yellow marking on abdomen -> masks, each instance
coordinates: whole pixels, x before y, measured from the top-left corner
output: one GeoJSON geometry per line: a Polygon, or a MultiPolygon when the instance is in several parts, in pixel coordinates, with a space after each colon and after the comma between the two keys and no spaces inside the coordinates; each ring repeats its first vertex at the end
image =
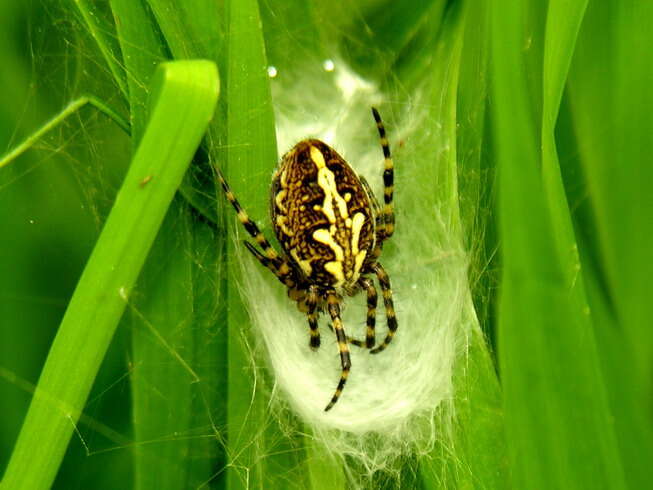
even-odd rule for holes
{"type": "Polygon", "coordinates": [[[307,277],[311,275],[312,271],[311,261],[309,260],[304,260],[300,259],[295,248],[293,248],[290,253],[290,254],[295,260],[307,277]]]}
{"type": "Polygon", "coordinates": [[[285,199],[287,192],[286,190],[280,190],[275,197],[275,202],[280,211],[281,212],[285,214],[286,213],[286,209],[284,205],[283,204],[283,199],[285,199]]]}
{"type": "Polygon", "coordinates": [[[349,217],[346,200],[339,194],[335,180],[335,176],[333,172],[327,168],[322,152],[316,146],[310,146],[310,156],[318,171],[318,176],[317,180],[318,184],[325,194],[321,211],[325,214],[330,223],[335,223],[336,219],[335,212],[333,206],[333,201],[335,200],[341,218],[345,219],[349,217]]]}
{"type": "Polygon", "coordinates": [[[343,271],[342,262],[335,261],[331,261],[324,264],[324,269],[332,275],[336,279],[336,283],[332,286],[336,287],[340,287],[345,281],[345,279],[343,271]]]}
{"type": "Polygon", "coordinates": [[[289,236],[293,236],[294,232],[287,227],[286,224],[287,220],[286,216],[280,215],[279,214],[276,218],[276,223],[279,228],[281,228],[282,232],[289,236]]]}
{"type": "Polygon", "coordinates": [[[335,256],[335,260],[338,262],[344,262],[344,253],[342,247],[335,241],[333,236],[329,232],[327,229],[321,228],[313,232],[313,238],[317,241],[326,245],[334,252],[335,256]]]}
{"type": "Polygon", "coordinates": [[[333,276],[337,280],[333,287],[340,287],[345,281],[343,265],[344,259],[344,253],[342,248],[335,240],[328,230],[322,228],[314,231],[313,234],[313,238],[317,241],[326,245],[334,252],[335,257],[335,261],[326,262],[324,265],[324,269],[333,276]]]}
{"type": "Polygon", "coordinates": [[[326,167],[326,163],[324,159],[324,157],[321,151],[316,147],[311,145],[310,150],[310,156],[312,160],[315,164],[318,169],[326,167]]]}
{"type": "Polygon", "coordinates": [[[351,245],[352,254],[356,256],[359,252],[359,247],[360,235],[362,227],[365,221],[365,215],[359,212],[354,215],[351,226],[352,230],[351,245]]]}
{"type": "Polygon", "coordinates": [[[287,168],[283,168],[285,169],[281,172],[280,179],[280,183],[283,189],[286,189],[288,185],[287,179],[288,175],[287,168]]]}
{"type": "Polygon", "coordinates": [[[352,282],[353,282],[357,281],[360,274],[360,271],[365,259],[367,255],[367,252],[368,251],[364,250],[359,252],[358,253],[355,258],[354,269],[354,278],[352,282]]]}

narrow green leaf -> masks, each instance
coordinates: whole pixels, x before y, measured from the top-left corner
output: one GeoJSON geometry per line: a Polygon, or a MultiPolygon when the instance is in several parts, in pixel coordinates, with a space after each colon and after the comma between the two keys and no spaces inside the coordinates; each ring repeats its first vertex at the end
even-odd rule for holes
{"type": "Polygon", "coordinates": [[[134,476],[136,489],[171,489],[198,488],[211,479],[221,458],[217,456],[218,434],[212,433],[215,383],[216,357],[225,354],[218,346],[215,324],[215,272],[217,251],[211,229],[202,230],[206,223],[194,223],[195,215],[189,212],[188,204],[179,196],[172,204],[139,278],[129,323],[132,333],[132,368],[131,375],[135,447],[134,451],[134,476]],[[202,289],[212,293],[202,299],[202,289]]]}
{"type": "MultiPolygon", "coordinates": [[[[129,322],[132,332],[132,362],[134,367],[131,378],[135,447],[134,452],[134,474],[135,488],[150,489],[196,488],[211,480],[217,463],[224,460],[224,455],[218,455],[217,433],[213,439],[210,427],[222,425],[222,421],[213,417],[218,379],[226,376],[224,370],[215,369],[226,355],[219,331],[225,324],[216,320],[218,248],[214,231],[191,211],[188,196],[192,189],[182,185],[181,193],[187,200],[180,198],[174,200],[139,278],[129,322]]],[[[167,56],[167,45],[145,0],[113,0],[112,4],[129,79],[133,143],[137,144],[141,128],[146,124],[147,83],[159,61],[167,56]]],[[[168,8],[168,17],[177,18],[174,9],[168,8]]],[[[178,43],[185,38],[173,37],[178,43]]]]}
{"type": "Polygon", "coordinates": [[[158,64],[168,57],[166,47],[153,21],[152,16],[143,0],[111,0],[110,4],[116,24],[118,39],[128,77],[127,77],[132,143],[133,149],[137,148],[147,122],[147,100],[150,81],[158,64]]]}
{"type": "MultiPolygon", "coordinates": [[[[180,2],[173,0],[142,0],[148,4],[171,54],[174,59],[193,59],[197,58],[208,59],[216,62],[220,70],[224,70],[225,59],[220,59],[219,55],[225,57],[224,22],[224,5],[212,0],[187,0],[180,2]]],[[[188,202],[207,219],[214,223],[218,223],[215,201],[216,196],[213,173],[208,163],[208,157],[200,158],[187,174],[180,190],[188,202]]],[[[225,137],[225,103],[220,103],[217,110],[218,115],[208,129],[207,148],[211,161],[216,160],[217,149],[225,137]]]]}
{"type": "Polygon", "coordinates": [[[0,159],[0,168],[8,164],[13,161],[34,145],[37,141],[50,131],[61,124],[64,120],[76,113],[83,107],[87,105],[91,105],[110,118],[124,131],[129,132],[129,125],[125,119],[111,108],[98,99],[92,96],[83,96],[71,102],[58,114],[51,119],[40,128],[29,136],[26,140],[18,145],[0,159]]]}
{"type": "Polygon", "coordinates": [[[217,96],[217,73],[213,64],[206,62],[182,62],[163,65],[154,81],[153,109],[149,125],[98,241],[74,293],[44,367],[29,410],[3,480],[2,489],[45,489],[51,486],[104,355],[129,298],[131,290],[172,198],[213,113],[217,96]]]}
{"type": "MultiPolygon", "coordinates": [[[[506,450],[499,385],[494,366],[478,322],[470,294],[465,302],[459,328],[465,328],[467,350],[458,357],[454,372],[455,397],[452,407],[443,406],[442,441],[428,457],[419,462],[423,489],[448,488],[509,488],[506,450]]],[[[449,11],[443,22],[440,48],[436,52],[432,80],[432,95],[433,119],[441,122],[443,129],[440,141],[450,142],[447,151],[443,151],[440,164],[433,167],[440,210],[452,234],[462,243],[463,224],[469,225],[469,221],[461,222],[461,207],[466,219],[480,203],[478,194],[471,193],[470,178],[479,178],[478,171],[481,136],[471,128],[466,128],[466,138],[456,141],[460,118],[478,117],[482,117],[485,87],[477,72],[466,71],[464,54],[478,56],[478,44],[486,43],[483,34],[487,35],[487,8],[459,7],[449,11]],[[459,180],[461,173],[465,183],[463,189],[471,203],[463,208],[459,200],[459,180]],[[467,112],[457,113],[461,97],[467,112]],[[470,171],[475,172],[473,177],[464,174],[470,171]],[[465,160],[464,166],[459,164],[460,158],[465,160]],[[463,45],[470,42],[471,47],[463,45]]],[[[483,58],[475,60],[483,67],[483,58]]]]}
{"type": "Polygon", "coordinates": [[[543,181],[554,233],[553,237],[557,244],[559,257],[564,260],[563,266],[569,284],[576,292],[578,304],[576,308],[585,308],[587,304],[582,279],[577,281],[579,262],[577,248],[559,166],[555,140],[555,130],[561,99],[573,53],[576,39],[587,3],[587,1],[573,2],[566,0],[554,0],[549,3],[545,37],[543,68],[543,95],[541,132],[542,166],[543,181]]]}
{"type": "Polygon", "coordinates": [[[119,50],[114,33],[114,27],[101,11],[97,5],[92,4],[86,0],[72,0],[76,6],[89,32],[95,41],[121,92],[126,97],[128,92],[125,72],[118,57],[119,50]]]}
{"type": "MultiPolygon", "coordinates": [[[[262,173],[269,175],[277,160],[274,121],[257,0],[231,0],[228,4],[227,133],[227,177],[240,201],[254,220],[266,217],[268,184],[264,179],[252,178],[262,173]]],[[[234,247],[242,247],[241,243],[229,239],[227,246],[229,285],[228,284],[229,360],[228,420],[228,454],[230,458],[228,471],[227,488],[269,488],[271,475],[265,473],[264,464],[256,450],[267,420],[266,400],[255,390],[250,355],[244,342],[250,323],[239,290],[238,283],[241,274],[234,247]]],[[[232,214],[228,214],[232,236],[239,236],[241,225],[232,214]]]]}
{"type": "Polygon", "coordinates": [[[187,0],[183,2],[177,2],[173,0],[146,0],[150,7],[167,42],[173,56],[177,59],[203,58],[216,60],[224,42],[222,33],[224,20],[220,14],[220,3],[210,0],[187,0]]]}
{"type": "MultiPolygon", "coordinates": [[[[349,17],[348,28],[342,39],[344,51],[347,55],[348,62],[362,74],[376,78],[394,64],[404,62],[399,58],[407,54],[403,51],[422,34],[422,28],[426,27],[431,33],[437,33],[439,28],[446,2],[439,0],[407,0],[400,2],[384,2],[361,9],[361,15],[351,16],[351,9],[343,4],[343,13],[349,17]],[[440,15],[434,15],[434,10],[438,11],[440,15]]],[[[330,10],[334,9],[334,5],[325,2],[324,6],[330,10]]]]}

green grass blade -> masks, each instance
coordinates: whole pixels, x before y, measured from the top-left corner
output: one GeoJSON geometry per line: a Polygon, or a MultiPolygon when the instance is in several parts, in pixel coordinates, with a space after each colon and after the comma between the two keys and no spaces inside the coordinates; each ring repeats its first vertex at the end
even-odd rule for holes
{"type": "Polygon", "coordinates": [[[653,31],[650,27],[653,17],[653,3],[632,1],[617,2],[615,48],[616,75],[615,80],[615,105],[614,158],[607,167],[597,168],[606,206],[602,215],[601,238],[621,324],[628,333],[641,383],[649,415],[653,406],[653,387],[650,381],[653,362],[653,331],[650,327],[653,314],[650,283],[653,272],[651,253],[653,249],[653,193],[650,188],[653,177],[653,166],[651,162],[651,138],[653,134],[653,65],[650,61],[650,47],[653,42],[653,31]]]}
{"type": "MultiPolygon", "coordinates": [[[[259,10],[256,0],[232,0],[228,5],[227,116],[227,176],[236,194],[253,219],[262,219],[268,212],[269,176],[277,161],[276,139],[273,112],[259,10]]],[[[297,468],[296,458],[303,453],[293,449],[289,440],[279,429],[267,406],[268,400],[263,391],[255,387],[257,373],[252,371],[251,351],[252,341],[246,342],[250,323],[241,295],[242,272],[237,259],[244,253],[241,242],[230,239],[227,244],[228,269],[229,343],[228,454],[230,460],[227,476],[227,488],[287,488],[297,468]]],[[[242,236],[242,227],[229,208],[227,218],[235,237],[242,236]]],[[[299,472],[294,484],[301,487],[305,472],[299,472]]],[[[252,260],[244,255],[243,260],[252,260]]]]}
{"type": "MultiPolygon", "coordinates": [[[[470,297],[466,300],[461,326],[465,330],[467,349],[459,358],[454,371],[455,397],[451,417],[451,427],[443,423],[443,440],[430,455],[419,463],[423,489],[450,488],[507,488],[507,461],[501,409],[500,390],[495,370],[470,297]]],[[[441,44],[435,55],[432,95],[433,119],[442,123],[442,142],[455,142],[460,128],[459,118],[482,117],[484,101],[484,80],[479,80],[477,71],[469,70],[466,65],[473,63],[464,56],[479,56],[478,45],[484,44],[487,33],[487,8],[459,8],[449,10],[443,21],[441,44]],[[461,104],[465,111],[457,114],[461,104]]],[[[471,181],[478,178],[481,137],[473,128],[465,127],[465,138],[447,146],[448,151],[443,151],[439,165],[434,165],[437,196],[441,203],[440,211],[456,237],[462,242],[463,225],[470,227],[480,201],[471,181]],[[459,178],[463,180],[466,200],[464,207],[459,201],[459,178]],[[476,155],[469,155],[472,148],[476,155]]],[[[484,65],[484,60],[475,58],[474,62],[484,65]]],[[[478,230],[464,229],[469,233],[478,233],[478,230]]]]}
{"type": "Polygon", "coordinates": [[[0,168],[8,164],[13,161],[29,149],[40,139],[49,132],[59,125],[70,116],[76,113],[82,108],[87,105],[91,105],[110,118],[122,129],[126,132],[129,132],[129,123],[119,114],[107,105],[95,97],[91,96],[82,96],[68,104],[62,111],[47,122],[41,127],[0,159],[0,168]]]}
{"type": "Polygon", "coordinates": [[[438,33],[446,3],[441,0],[406,0],[402,2],[386,2],[379,5],[362,8],[359,15],[351,16],[351,6],[343,3],[341,7],[327,2],[322,4],[332,16],[334,11],[346,16],[348,32],[343,38],[343,50],[352,66],[367,77],[380,79],[383,72],[387,72],[393,64],[399,64],[405,61],[401,58],[407,56],[405,49],[410,53],[410,44],[422,35],[421,28],[426,27],[430,33],[438,33]],[[440,12],[437,16],[433,14],[436,9],[440,12]]]}
{"type": "Polygon", "coordinates": [[[464,470],[460,472],[458,488],[501,489],[511,488],[510,469],[506,440],[501,388],[485,334],[490,330],[489,322],[490,294],[494,278],[488,269],[496,244],[487,238],[489,227],[493,226],[490,210],[495,167],[483,161],[488,146],[484,134],[488,85],[487,75],[489,52],[489,2],[475,2],[473,6],[467,4],[465,10],[465,25],[459,84],[456,122],[459,200],[467,250],[471,255],[469,279],[475,301],[468,309],[469,313],[478,312],[470,324],[475,325],[468,337],[469,351],[457,366],[456,422],[455,437],[458,457],[464,470]],[[487,240],[489,250],[484,249],[487,240]]]}
{"type": "MultiPolygon", "coordinates": [[[[624,488],[623,475],[612,432],[606,429],[611,423],[594,342],[588,335],[590,324],[579,291],[570,278],[579,271],[570,268],[569,256],[574,250],[565,250],[556,237],[557,233],[566,231],[561,227],[559,210],[551,207],[548,200],[556,195],[539,174],[541,156],[538,150],[538,124],[534,117],[540,104],[529,96],[525,67],[538,65],[538,48],[543,42],[538,36],[538,15],[526,16],[522,4],[494,5],[492,9],[493,88],[494,102],[493,120],[500,174],[500,229],[503,240],[503,271],[499,310],[499,351],[504,391],[507,431],[516,488],[624,488]],[[536,34],[531,40],[532,51],[523,51],[522,29],[536,34]],[[532,25],[522,26],[521,19],[528,19],[532,25]]],[[[547,58],[546,68],[550,77],[542,107],[549,108],[545,117],[554,118],[559,99],[560,77],[564,78],[573,43],[573,32],[582,13],[576,14],[557,32],[557,19],[551,19],[547,37],[552,36],[549,46],[563,46],[560,59],[547,58]]],[[[535,69],[530,73],[531,87],[538,86],[541,71],[535,69]]]]}
{"type": "Polygon", "coordinates": [[[582,244],[588,259],[585,271],[591,306],[611,402],[625,473],[630,488],[643,488],[649,485],[653,474],[650,462],[653,458],[653,425],[651,421],[651,386],[650,382],[651,344],[649,284],[651,272],[650,253],[652,245],[651,223],[653,209],[649,184],[652,177],[650,161],[650,136],[653,129],[650,107],[652,103],[650,90],[651,68],[644,52],[653,35],[647,27],[653,18],[653,11],[648,4],[636,2],[590,2],[578,40],[578,47],[571,66],[568,93],[571,130],[577,141],[577,148],[573,155],[586,182],[589,198],[585,200],[588,218],[581,222],[587,229],[582,244]]]}
{"type": "Polygon", "coordinates": [[[199,57],[216,60],[223,44],[223,35],[222,31],[224,19],[220,15],[220,3],[209,0],[189,0],[182,2],[176,2],[172,0],[147,0],[165,38],[172,54],[176,59],[193,58],[199,57]]]}
{"type": "Polygon", "coordinates": [[[125,61],[125,69],[129,75],[127,79],[132,141],[132,148],[136,149],[139,143],[146,125],[148,89],[150,84],[150,80],[158,63],[167,58],[167,51],[160,34],[153,23],[152,15],[141,0],[111,0],[110,4],[115,21],[122,57],[125,61]]]}
{"type": "MultiPolygon", "coordinates": [[[[224,46],[224,14],[225,6],[211,0],[189,0],[182,2],[171,0],[146,0],[173,58],[178,59],[191,59],[200,58],[215,61],[222,70],[226,60],[224,46]],[[220,54],[224,58],[219,60],[220,54]]],[[[206,161],[202,162],[198,161],[187,174],[180,190],[184,196],[205,218],[214,223],[218,222],[215,200],[216,196],[213,173],[206,161]]],[[[207,150],[213,160],[218,159],[216,149],[224,139],[225,103],[220,103],[217,110],[218,116],[209,128],[207,140],[207,150]]]]}
{"type": "Polygon", "coordinates": [[[197,488],[212,479],[217,464],[224,463],[224,458],[217,455],[217,443],[212,414],[216,409],[215,378],[224,374],[219,368],[217,356],[225,356],[219,340],[223,332],[217,332],[215,318],[215,283],[217,255],[213,233],[204,223],[193,222],[195,215],[189,212],[187,204],[179,196],[172,204],[139,278],[129,324],[132,332],[132,362],[134,367],[131,373],[132,401],[135,446],[134,453],[134,489],[170,489],[197,488]]]}
{"type": "Polygon", "coordinates": [[[113,26],[104,15],[97,6],[86,0],[72,0],[76,6],[89,32],[95,41],[115,81],[123,95],[127,97],[128,91],[125,72],[117,55],[119,51],[117,44],[113,26]]]}
{"type": "MultiPolygon", "coordinates": [[[[216,321],[218,246],[216,233],[190,210],[188,195],[192,188],[182,185],[180,191],[188,202],[180,198],[174,200],[139,278],[128,324],[132,332],[132,410],[134,425],[134,486],[138,489],[195,488],[211,480],[217,465],[224,464],[224,455],[218,455],[217,435],[213,431],[224,422],[213,416],[221,411],[215,399],[220,390],[220,380],[226,377],[225,371],[217,368],[226,356],[223,337],[224,322],[216,321]]],[[[147,83],[157,63],[167,55],[168,47],[146,2],[114,0],[112,6],[117,22],[119,37],[128,73],[134,144],[146,122],[147,83]]],[[[168,5],[159,19],[180,19],[176,9],[168,5]]],[[[194,46],[189,37],[176,32],[170,38],[173,44],[184,42],[194,46]]],[[[186,181],[200,165],[198,161],[186,176],[186,181]]]]}
{"type": "Polygon", "coordinates": [[[587,303],[582,279],[576,282],[577,270],[580,266],[575,238],[573,232],[571,218],[560,171],[555,140],[555,129],[563,92],[577,37],[586,7],[588,2],[569,2],[565,0],[555,0],[550,2],[547,17],[543,64],[543,89],[541,135],[542,159],[542,172],[546,195],[554,229],[554,238],[557,243],[559,257],[566,258],[563,268],[567,271],[569,284],[577,293],[578,308],[584,308],[587,303]]]}
{"type": "Polygon", "coordinates": [[[7,489],[45,489],[51,486],[106,350],[126,305],[132,287],[184,172],[212,116],[217,96],[217,74],[214,65],[204,62],[164,64],[154,82],[155,95],[150,123],[94,250],[81,277],[50,351],[29,410],[1,485],[7,489]]]}

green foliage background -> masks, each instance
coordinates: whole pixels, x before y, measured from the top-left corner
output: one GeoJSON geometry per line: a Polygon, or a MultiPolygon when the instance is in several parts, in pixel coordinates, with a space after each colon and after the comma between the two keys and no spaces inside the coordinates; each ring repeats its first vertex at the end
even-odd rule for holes
{"type": "MultiPolygon", "coordinates": [[[[410,1],[363,0],[342,5],[319,1],[187,1],[143,0],[10,2],[0,3],[0,149],[10,150],[79,94],[95,94],[131,121],[132,138],[92,108],[85,108],[36,143],[35,148],[0,170],[0,462],[8,463],[51,343],[147,124],[148,87],[156,64],[166,59],[205,58],[217,62],[224,91],[204,145],[168,212],[125,315],[110,346],[53,484],[54,488],[348,488],[341,461],[331,459],[304,436],[287,434],[267,416],[265,395],[252,392],[251,365],[238,337],[247,318],[233,278],[237,275],[221,202],[207,177],[207,161],[224,163],[231,182],[256,216],[263,216],[268,161],[276,159],[272,103],[264,66],[269,62],[283,70],[298,46],[318,60],[339,54],[357,71],[392,92],[397,80],[406,89],[427,78],[434,88],[425,102],[456,138],[455,174],[437,184],[455,185],[463,232],[471,255],[470,280],[476,311],[488,342],[475,337],[458,372],[452,442],[421,458],[408,460],[401,479],[364,481],[370,487],[566,489],[646,488],[651,480],[653,453],[651,377],[653,343],[648,282],[653,272],[653,202],[650,145],[653,128],[652,4],[639,1],[410,1]]],[[[427,193],[437,181],[426,169],[424,181],[410,183],[427,193]]],[[[46,467],[36,464],[31,469],[49,486],[46,467]]],[[[79,373],[68,373],[73,386],[79,373]]]]}

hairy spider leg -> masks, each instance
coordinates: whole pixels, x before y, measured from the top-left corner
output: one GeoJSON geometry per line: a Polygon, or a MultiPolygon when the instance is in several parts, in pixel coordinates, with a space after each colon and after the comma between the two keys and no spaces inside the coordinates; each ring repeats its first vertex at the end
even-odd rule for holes
{"type": "MultiPolygon", "coordinates": [[[[274,265],[275,269],[277,269],[272,271],[285,283],[284,277],[291,275],[291,269],[286,260],[282,259],[270,244],[254,222],[249,217],[238,201],[219,168],[215,167],[216,172],[227,199],[232,205],[236,211],[239,220],[250,235],[262,249],[266,258],[274,265]]],[[[260,260],[259,258],[261,254],[254,254],[256,258],[260,260]]],[[[270,269],[269,265],[263,264],[270,269]]],[[[248,250],[253,251],[248,246],[248,250]]]]}
{"type": "Polygon", "coordinates": [[[340,300],[334,293],[330,293],[327,298],[327,305],[329,313],[331,317],[338,344],[341,361],[341,376],[338,385],[331,400],[326,407],[324,411],[329,411],[335,404],[338,400],[343,390],[347,380],[351,366],[350,355],[346,336],[340,316],[340,300]]]}
{"type": "Polygon", "coordinates": [[[310,331],[310,340],[309,345],[311,349],[316,350],[320,345],[320,335],[318,327],[318,314],[317,310],[318,296],[318,287],[313,285],[308,287],[308,293],[306,298],[306,302],[308,309],[307,313],[310,331]]]}
{"type": "Polygon", "coordinates": [[[388,327],[388,332],[382,344],[378,346],[370,351],[371,354],[376,354],[384,350],[392,340],[394,336],[398,326],[394,309],[391,286],[389,277],[383,268],[378,262],[372,268],[378,278],[382,293],[386,312],[386,319],[388,327]]]}
{"type": "Polygon", "coordinates": [[[381,242],[390,237],[394,232],[395,220],[393,202],[394,178],[394,168],[388,140],[386,136],[385,128],[377,109],[373,107],[372,111],[378,130],[384,157],[384,170],[383,174],[384,190],[383,225],[380,231],[381,242]]]}
{"type": "Polygon", "coordinates": [[[383,215],[382,214],[382,209],[378,201],[367,180],[364,176],[358,176],[370,199],[371,204],[374,215],[375,222],[375,226],[377,231],[381,228],[383,215]]]}
{"type": "Polygon", "coordinates": [[[359,284],[367,293],[367,302],[366,337],[364,342],[356,339],[348,339],[350,343],[359,347],[365,347],[369,349],[373,348],[376,340],[375,337],[376,311],[378,296],[376,289],[372,280],[368,278],[362,278],[359,280],[359,284]]]}
{"type": "Polygon", "coordinates": [[[383,211],[375,195],[364,176],[359,176],[360,179],[369,197],[374,217],[375,225],[375,245],[372,251],[366,258],[365,265],[368,266],[374,263],[381,256],[383,245],[383,241],[385,240],[384,231],[385,227],[384,222],[384,216],[383,211]]]}
{"type": "Polygon", "coordinates": [[[281,282],[285,285],[290,288],[294,287],[296,283],[292,276],[292,272],[290,271],[286,274],[282,274],[280,271],[269,258],[262,254],[254,245],[247,241],[243,241],[243,243],[247,249],[263,266],[267,268],[273,273],[274,273],[279,280],[281,282]]]}

